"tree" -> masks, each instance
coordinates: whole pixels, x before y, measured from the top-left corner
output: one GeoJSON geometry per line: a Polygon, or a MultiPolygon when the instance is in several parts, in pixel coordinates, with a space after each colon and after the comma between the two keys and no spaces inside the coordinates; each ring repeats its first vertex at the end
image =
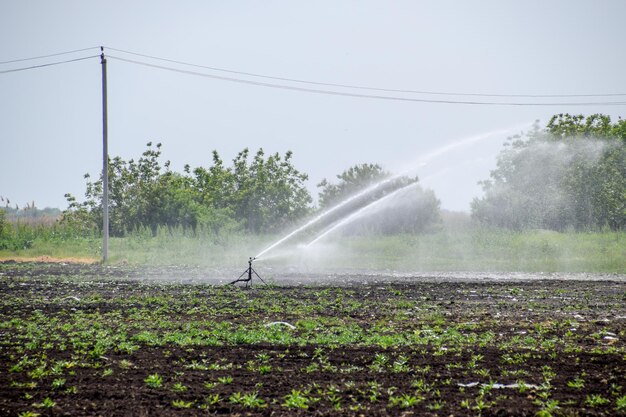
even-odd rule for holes
{"type": "Polygon", "coordinates": [[[491,174],[491,179],[482,182],[485,197],[473,199],[472,206],[473,217],[487,224],[514,229],[539,228],[562,230],[572,227],[578,230],[595,229],[607,226],[615,230],[624,228],[626,223],[626,123],[622,120],[612,124],[609,116],[597,115],[586,117],[579,115],[559,114],[552,117],[545,129],[541,130],[537,124],[526,135],[510,138],[505,148],[498,157],[497,167],[491,174]]]}
{"type": "MultiPolygon", "coordinates": [[[[217,152],[213,151],[212,165],[208,168],[199,167],[192,170],[187,164],[183,174],[170,171],[168,160],[161,166],[161,143],[154,146],[150,142],[141,157],[136,161],[125,161],[118,157],[110,159],[109,168],[110,227],[112,236],[122,236],[129,232],[146,228],[156,235],[160,227],[191,229],[195,233],[199,226],[217,233],[224,228],[234,229],[238,224],[252,232],[269,232],[277,230],[302,217],[310,210],[311,197],[303,184],[308,177],[296,170],[291,161],[292,153],[286,152],[284,159],[277,153],[266,158],[261,148],[250,163],[248,159],[249,152],[246,148],[234,159],[232,168],[225,167],[217,152]]],[[[102,227],[102,179],[92,182],[86,174],[87,184],[84,202],[78,202],[75,197],[66,194],[70,207],[64,214],[64,221],[80,225],[85,228],[102,227]]]]}
{"type": "MultiPolygon", "coordinates": [[[[160,165],[159,159],[161,155],[161,143],[157,143],[154,149],[150,141],[146,149],[136,163],[133,159],[127,162],[116,156],[109,160],[109,171],[110,231],[113,236],[122,236],[127,233],[144,227],[149,228],[154,236],[160,224],[164,224],[163,219],[164,215],[162,211],[166,200],[162,199],[164,192],[161,170],[165,169],[169,173],[169,161],[165,162],[164,167],[160,165]]],[[[86,200],[80,204],[71,194],[66,194],[69,204],[69,209],[64,214],[73,221],[78,218],[85,222],[89,219],[99,227],[102,223],[102,177],[95,182],[90,181],[90,175],[86,174],[87,183],[85,196],[86,200]]]]}
{"type": "Polygon", "coordinates": [[[264,149],[259,149],[253,158],[252,162],[248,162],[249,154],[248,149],[244,149],[233,161],[233,172],[234,196],[230,199],[237,218],[243,221],[247,230],[253,232],[274,232],[284,228],[305,216],[309,212],[312,199],[304,184],[309,176],[299,172],[293,165],[291,161],[293,155],[290,151],[286,153],[284,159],[277,153],[271,155],[265,159],[264,149]]]}
{"type": "Polygon", "coordinates": [[[377,182],[379,182],[390,176],[390,173],[385,171],[380,165],[374,164],[363,163],[351,167],[336,176],[340,181],[335,184],[331,183],[324,178],[317,186],[322,189],[319,193],[319,203],[321,208],[327,208],[356,193],[377,182]]]}

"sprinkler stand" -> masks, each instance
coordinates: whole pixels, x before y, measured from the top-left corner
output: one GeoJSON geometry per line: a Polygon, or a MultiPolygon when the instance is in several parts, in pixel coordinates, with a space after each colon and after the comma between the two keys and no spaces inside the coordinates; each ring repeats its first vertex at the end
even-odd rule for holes
{"type": "Polygon", "coordinates": [[[248,287],[251,283],[253,276],[253,274],[261,280],[265,285],[265,282],[259,275],[252,267],[252,262],[257,258],[250,257],[248,263],[248,268],[235,280],[230,283],[232,286],[238,282],[245,282],[245,286],[248,287]]]}

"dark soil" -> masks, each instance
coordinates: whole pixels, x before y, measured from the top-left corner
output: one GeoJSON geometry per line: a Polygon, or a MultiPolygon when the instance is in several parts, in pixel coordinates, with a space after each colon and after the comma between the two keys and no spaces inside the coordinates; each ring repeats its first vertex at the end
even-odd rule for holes
{"type": "Polygon", "coordinates": [[[626,415],[626,286],[619,276],[616,280],[450,280],[443,282],[423,282],[418,277],[395,282],[390,277],[368,278],[366,285],[353,276],[341,287],[324,285],[223,288],[208,284],[144,281],[140,270],[89,265],[31,264],[3,263],[0,272],[0,415],[65,415],[69,416],[262,415],[368,416],[433,415],[533,416],[542,410],[549,415],[626,415]],[[216,343],[206,335],[205,343],[188,343],[176,340],[153,342],[139,338],[140,332],[192,334],[197,327],[253,330],[278,321],[297,325],[293,330],[284,324],[271,324],[292,336],[295,343],[248,342],[244,339],[221,339],[216,343]],[[138,348],[125,350],[120,343],[94,355],[97,338],[112,335],[119,326],[124,326],[122,334],[138,348]],[[343,338],[345,329],[391,338],[389,343],[343,338]],[[397,335],[429,339],[428,343],[394,342],[397,335]],[[74,327],[86,324],[84,346],[75,340],[74,327]],[[156,373],[164,378],[160,387],[150,387],[145,379],[156,373]],[[244,403],[236,396],[255,393],[262,404],[244,403]],[[314,337],[327,331],[338,336],[336,341],[324,342],[314,337]],[[298,396],[305,399],[298,407],[288,401],[298,396]],[[71,364],[53,371],[55,363],[71,364]],[[144,322],[141,317],[160,312],[144,322]]]}

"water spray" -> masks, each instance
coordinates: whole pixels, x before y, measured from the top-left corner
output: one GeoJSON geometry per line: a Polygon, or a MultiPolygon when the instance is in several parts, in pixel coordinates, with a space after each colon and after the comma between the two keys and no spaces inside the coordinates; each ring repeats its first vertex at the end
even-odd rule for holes
{"type": "Polygon", "coordinates": [[[316,224],[323,219],[331,214],[357,199],[367,195],[380,187],[381,187],[402,176],[402,174],[395,174],[379,182],[374,184],[344,200],[338,204],[318,215],[303,225],[291,232],[256,255],[255,259],[259,257],[283,243],[295,235],[303,231],[316,224]]]}
{"type": "MultiPolygon", "coordinates": [[[[294,230],[269,246],[263,250],[255,257],[250,259],[256,259],[303,231],[309,228],[336,211],[356,200],[370,194],[381,187],[424,166],[428,165],[431,161],[444,155],[450,152],[485,140],[497,135],[506,134],[529,125],[528,122],[514,127],[506,129],[502,129],[475,135],[459,140],[436,149],[428,153],[418,160],[413,166],[376,183],[353,195],[344,200],[335,206],[321,213],[303,225],[294,230]]],[[[321,238],[319,237],[307,245],[308,247],[321,238]]],[[[323,235],[330,233],[328,229],[323,235]]],[[[331,230],[337,229],[335,228],[331,226],[331,230]]]]}
{"type": "Polygon", "coordinates": [[[378,199],[354,212],[342,220],[333,225],[313,240],[303,247],[308,248],[316,243],[334,231],[352,222],[362,214],[367,211],[372,209],[387,201],[388,201],[402,192],[407,190],[412,187],[418,186],[418,182],[414,182],[410,184],[400,188],[389,194],[378,199]]]}
{"type": "Polygon", "coordinates": [[[265,282],[253,268],[252,263],[257,257],[250,257],[248,261],[248,268],[235,280],[229,284],[233,285],[239,282],[245,282],[245,286],[247,287],[250,285],[253,278],[253,274],[261,280],[265,284],[265,282]]]}

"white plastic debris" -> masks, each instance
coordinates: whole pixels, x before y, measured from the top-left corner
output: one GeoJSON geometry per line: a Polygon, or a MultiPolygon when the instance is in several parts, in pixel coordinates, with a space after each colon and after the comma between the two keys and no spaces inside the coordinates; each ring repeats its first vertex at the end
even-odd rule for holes
{"type": "Polygon", "coordinates": [[[293,325],[287,322],[281,321],[275,321],[277,322],[273,322],[265,324],[265,327],[268,327],[276,325],[283,325],[288,327],[292,329],[296,329],[297,328],[293,325]]]}

